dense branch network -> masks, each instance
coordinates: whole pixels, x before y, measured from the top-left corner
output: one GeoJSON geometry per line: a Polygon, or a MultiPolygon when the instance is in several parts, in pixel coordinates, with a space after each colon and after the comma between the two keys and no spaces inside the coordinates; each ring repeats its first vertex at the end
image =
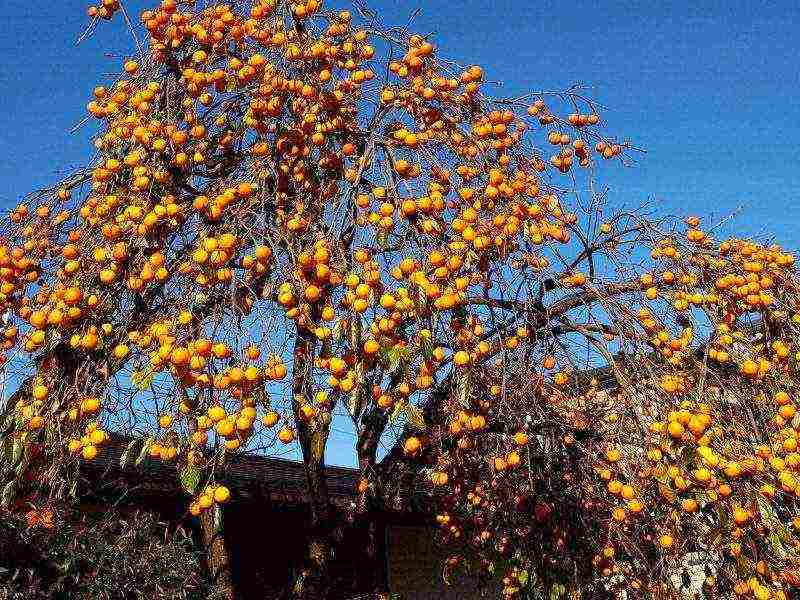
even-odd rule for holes
{"type": "MultiPolygon", "coordinates": [[[[231,495],[215,478],[233,452],[268,452],[297,443],[306,468],[314,534],[297,588],[323,589],[332,519],[324,475],[324,456],[334,419],[351,419],[359,462],[358,511],[420,495],[436,512],[443,542],[454,548],[445,570],[466,565],[473,574],[500,576],[509,597],[533,589],[580,593],[624,588],[631,595],[679,593],[669,575],[688,551],[703,551],[715,568],[704,584],[709,594],[729,589],[778,598],[797,582],[795,470],[799,465],[794,399],[798,288],[793,256],[779,247],[737,238],[717,242],[696,219],[656,219],[642,210],[614,210],[593,182],[598,161],[625,162],[636,149],[602,131],[596,105],[578,89],[501,100],[486,93],[483,70],[442,60],[432,40],[402,28],[383,28],[371,11],[357,4],[360,16],[325,9],[320,1],[164,2],[140,16],[146,41],[112,84],[97,87],[87,109],[98,124],[90,166],[25,199],[3,221],[0,269],[5,371],[13,391],[4,414],[3,496],[53,500],[67,491],[81,461],[95,460],[112,432],[134,435],[153,459],[171,462],[190,495],[189,512],[204,516],[231,495]],[[593,373],[605,366],[614,385],[604,387],[593,373]]],[[[90,10],[94,19],[109,18],[123,8],[112,0],[90,10]]]]}

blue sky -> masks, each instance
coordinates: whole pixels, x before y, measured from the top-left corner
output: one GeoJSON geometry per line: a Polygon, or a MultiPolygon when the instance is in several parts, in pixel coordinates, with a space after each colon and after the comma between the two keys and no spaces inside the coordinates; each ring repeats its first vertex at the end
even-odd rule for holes
{"type": "MultiPolygon", "coordinates": [[[[416,7],[422,10],[413,23],[420,32],[433,32],[444,52],[456,60],[484,65],[490,79],[503,81],[504,94],[544,88],[559,89],[579,81],[593,87],[592,95],[610,109],[604,115],[612,131],[625,134],[649,151],[635,169],[607,169],[603,177],[620,201],[632,204],[653,197],[665,212],[725,215],[743,207],[734,227],[747,234],[773,233],[785,244],[800,248],[800,234],[793,225],[800,206],[800,159],[794,141],[800,132],[800,104],[795,95],[800,87],[800,44],[795,28],[800,12],[797,2],[620,2],[521,3],[514,0],[430,0],[419,2],[372,0],[371,6],[384,14],[387,23],[405,23],[416,7]]],[[[83,161],[89,148],[85,132],[69,136],[69,128],[81,118],[92,87],[105,73],[119,69],[120,59],[133,47],[118,18],[76,48],[75,41],[86,22],[84,0],[52,2],[46,9],[27,0],[4,0],[5,27],[0,35],[0,87],[4,92],[4,109],[0,113],[0,206],[9,206],[31,188],[52,182],[56,171],[83,161]],[[116,58],[106,55],[108,47],[118,51],[116,58]]],[[[134,15],[151,2],[128,0],[134,15]]]]}
{"type": "MultiPolygon", "coordinates": [[[[796,226],[800,209],[800,160],[796,140],[800,134],[800,69],[797,62],[800,51],[796,25],[800,20],[800,5],[790,1],[620,2],[523,3],[516,0],[428,0],[424,2],[372,0],[369,5],[383,14],[388,24],[403,24],[417,7],[421,9],[412,28],[433,36],[445,55],[458,61],[483,65],[488,79],[504,81],[498,95],[510,95],[538,89],[562,89],[578,81],[591,87],[590,95],[609,108],[603,115],[611,131],[627,136],[648,151],[634,168],[607,167],[602,176],[617,202],[633,205],[652,198],[663,213],[724,216],[742,208],[732,227],[746,235],[774,234],[785,245],[800,249],[800,231],[796,226]]],[[[59,0],[44,7],[28,0],[3,0],[5,25],[0,34],[0,87],[4,94],[0,120],[0,208],[10,207],[31,189],[52,183],[59,171],[83,163],[91,150],[86,130],[70,135],[69,130],[81,119],[94,84],[106,81],[105,73],[117,71],[133,44],[119,17],[78,46],[74,43],[87,22],[84,0],[59,0]]],[[[128,0],[130,11],[136,15],[154,1],[128,0]]],[[[334,462],[350,462],[344,453],[336,452],[334,462]]]]}

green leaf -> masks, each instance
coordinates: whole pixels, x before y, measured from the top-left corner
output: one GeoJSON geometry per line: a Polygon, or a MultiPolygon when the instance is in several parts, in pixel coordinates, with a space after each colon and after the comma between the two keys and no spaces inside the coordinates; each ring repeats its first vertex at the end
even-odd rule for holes
{"type": "Polygon", "coordinates": [[[774,531],[770,533],[769,538],[770,544],[775,554],[782,559],[786,559],[788,557],[788,553],[781,540],[778,534],[774,531]]]}
{"type": "Polygon", "coordinates": [[[695,461],[696,457],[696,453],[694,449],[688,446],[683,446],[680,451],[679,454],[681,458],[687,466],[695,461]]]}
{"type": "Polygon", "coordinates": [[[331,338],[326,338],[322,340],[320,355],[323,356],[328,356],[332,354],[332,342],[331,338]]]}
{"type": "Polygon", "coordinates": [[[393,407],[389,416],[389,423],[395,424],[399,418],[407,418],[407,407],[408,405],[406,399],[400,399],[394,403],[393,407]]]}
{"type": "Polygon", "coordinates": [[[384,250],[388,249],[389,246],[388,241],[388,233],[380,229],[377,234],[377,241],[380,248],[384,250]]]}
{"type": "Polygon", "coordinates": [[[355,385],[349,394],[346,404],[348,412],[353,419],[357,419],[361,413],[363,406],[361,399],[363,395],[360,386],[355,385]]]}
{"type": "Polygon", "coordinates": [[[48,340],[47,347],[48,351],[54,349],[62,340],[62,336],[60,332],[56,330],[51,330],[51,334],[48,340]]]}
{"type": "Polygon", "coordinates": [[[417,293],[416,304],[420,306],[425,306],[428,301],[427,296],[424,290],[420,287],[416,288],[417,293]]]}
{"type": "Polygon", "coordinates": [[[2,424],[0,427],[0,436],[2,436],[13,430],[14,426],[15,419],[13,414],[8,414],[2,422],[2,424]]]}
{"type": "Polygon", "coordinates": [[[342,327],[342,319],[338,319],[334,324],[331,337],[336,343],[341,343],[345,338],[348,332],[342,327]]]}
{"type": "Polygon", "coordinates": [[[736,560],[737,569],[739,577],[742,578],[749,577],[753,570],[754,570],[754,566],[753,562],[741,554],[736,560]]]}
{"type": "Polygon", "coordinates": [[[527,570],[523,570],[518,573],[517,578],[521,587],[526,587],[529,580],[529,574],[527,570]]]}
{"type": "Polygon", "coordinates": [[[131,374],[131,381],[138,389],[143,390],[150,388],[154,378],[154,374],[151,368],[147,368],[142,370],[138,369],[134,369],[131,374]]]}
{"type": "Polygon", "coordinates": [[[406,412],[408,419],[408,425],[418,431],[423,432],[427,430],[427,426],[424,417],[423,412],[416,406],[409,404],[406,408],[406,412]]]}
{"type": "Polygon", "coordinates": [[[200,483],[201,477],[201,472],[199,468],[193,465],[187,465],[180,473],[180,481],[183,488],[190,494],[194,494],[200,483]]]}
{"type": "Polygon", "coordinates": [[[23,473],[28,466],[30,462],[30,456],[23,456],[22,460],[17,464],[15,471],[15,475],[17,478],[21,477],[23,473]]]}
{"type": "Polygon", "coordinates": [[[666,474],[660,475],[653,475],[653,478],[657,481],[662,484],[666,484],[670,482],[670,478],[668,474],[664,473],[666,474]]]}
{"type": "Polygon", "coordinates": [[[756,498],[756,503],[763,519],[767,521],[771,528],[775,527],[776,525],[780,525],[780,521],[778,520],[770,503],[765,496],[759,495],[756,498]]]}
{"type": "Polygon", "coordinates": [[[715,507],[715,511],[717,518],[717,522],[720,527],[725,527],[728,522],[728,514],[721,504],[716,504],[715,507]]]}
{"type": "Polygon", "coordinates": [[[713,527],[707,535],[705,543],[710,548],[716,548],[720,547],[723,542],[725,531],[722,527],[713,527]]]}
{"type": "Polygon", "coordinates": [[[420,352],[426,361],[431,361],[433,358],[433,354],[434,346],[429,338],[421,339],[420,346],[420,352]]]}
{"type": "Polygon", "coordinates": [[[387,358],[389,366],[389,371],[392,372],[396,371],[400,365],[403,355],[402,350],[394,345],[388,350],[387,354],[387,358]]]}

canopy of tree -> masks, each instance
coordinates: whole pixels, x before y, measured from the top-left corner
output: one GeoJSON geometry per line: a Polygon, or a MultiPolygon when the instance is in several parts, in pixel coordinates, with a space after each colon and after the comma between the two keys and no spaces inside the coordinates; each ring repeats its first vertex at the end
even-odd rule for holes
{"type": "MultiPolygon", "coordinates": [[[[794,256],[774,243],[715,235],[722,225],[614,205],[596,179],[599,165],[627,165],[638,149],[604,130],[597,106],[578,89],[495,98],[480,66],[460,66],[443,58],[431,38],[381,24],[379,16],[359,4],[355,15],[323,6],[321,0],[161,1],[133,24],[116,0],[91,8],[92,27],[121,13],[138,46],[112,83],[95,88],[87,109],[96,126],[91,164],[54,185],[27,196],[0,224],[0,296],[5,370],[13,389],[3,421],[2,494],[7,504],[23,496],[40,507],[69,498],[78,464],[95,459],[112,431],[139,436],[127,459],[146,454],[175,464],[192,516],[215,515],[231,494],[214,476],[231,454],[298,444],[305,465],[313,531],[292,595],[298,598],[324,598],[335,521],[324,479],[324,456],[335,414],[352,420],[361,475],[355,512],[360,519],[382,504],[402,504],[409,493],[425,495],[434,508],[442,542],[453,550],[443,569],[501,578],[505,595],[625,592],[627,598],[681,595],[673,576],[691,552],[705,557],[704,593],[783,598],[800,583],[796,393],[800,299],[794,256]],[[617,384],[607,389],[590,370],[603,364],[617,384]],[[394,446],[379,462],[380,442],[394,446]]],[[[215,545],[218,569],[225,570],[224,548],[215,545]]],[[[218,577],[233,598],[231,578],[218,577]]]]}

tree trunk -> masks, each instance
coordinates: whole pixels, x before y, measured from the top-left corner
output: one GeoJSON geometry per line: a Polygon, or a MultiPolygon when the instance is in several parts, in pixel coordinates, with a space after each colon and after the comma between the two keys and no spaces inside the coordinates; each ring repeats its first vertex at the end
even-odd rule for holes
{"type": "Polygon", "coordinates": [[[356,446],[361,480],[358,487],[356,502],[356,515],[364,515],[370,511],[375,497],[380,493],[373,487],[378,483],[375,476],[376,456],[381,436],[385,431],[389,418],[389,413],[375,406],[366,411],[361,420],[361,429],[356,446]]]}
{"type": "Polygon", "coordinates": [[[367,551],[367,555],[369,562],[368,572],[369,582],[368,586],[376,599],[387,598],[389,593],[388,582],[387,546],[386,539],[388,525],[382,515],[376,511],[368,515],[369,519],[368,527],[369,535],[369,541],[367,551]]]}
{"type": "Polygon", "coordinates": [[[329,566],[332,553],[332,531],[333,517],[325,475],[324,454],[330,424],[317,421],[313,427],[302,418],[301,409],[304,402],[308,399],[312,377],[315,342],[313,334],[300,324],[294,350],[294,359],[292,381],[293,407],[303,458],[306,476],[306,486],[310,512],[310,521],[303,561],[293,583],[290,596],[294,600],[323,600],[327,597],[330,586],[329,566]]]}
{"type": "Polygon", "coordinates": [[[205,553],[211,579],[211,592],[208,599],[219,600],[234,600],[236,596],[230,564],[230,558],[224,534],[222,519],[222,509],[217,506],[212,509],[204,511],[199,517],[205,553]]]}

